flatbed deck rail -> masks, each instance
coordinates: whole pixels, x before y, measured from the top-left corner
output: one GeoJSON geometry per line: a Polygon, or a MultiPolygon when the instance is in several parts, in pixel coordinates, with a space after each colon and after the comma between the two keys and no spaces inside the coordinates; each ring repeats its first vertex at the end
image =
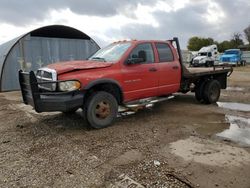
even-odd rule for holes
{"type": "Polygon", "coordinates": [[[184,78],[190,78],[195,77],[204,76],[208,75],[207,76],[216,74],[227,73],[227,76],[230,76],[232,74],[233,70],[233,68],[231,67],[227,67],[217,66],[219,67],[213,66],[215,67],[199,68],[183,68],[185,69],[183,75],[184,78]]]}

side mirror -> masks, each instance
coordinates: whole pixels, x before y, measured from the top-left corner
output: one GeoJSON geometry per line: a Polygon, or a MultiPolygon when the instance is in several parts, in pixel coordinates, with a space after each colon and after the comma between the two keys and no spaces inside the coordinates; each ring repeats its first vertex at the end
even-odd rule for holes
{"type": "Polygon", "coordinates": [[[126,63],[127,65],[138,64],[144,62],[143,58],[131,58],[127,60],[126,63]]]}

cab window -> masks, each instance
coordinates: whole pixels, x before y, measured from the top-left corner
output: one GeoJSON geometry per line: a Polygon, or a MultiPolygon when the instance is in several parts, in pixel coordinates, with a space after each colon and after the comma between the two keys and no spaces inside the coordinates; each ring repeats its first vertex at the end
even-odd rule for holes
{"type": "Polygon", "coordinates": [[[168,44],[164,43],[156,43],[156,47],[159,55],[159,61],[162,62],[169,62],[174,61],[174,57],[173,56],[172,51],[168,44]]]}
{"type": "Polygon", "coordinates": [[[133,50],[130,54],[129,57],[129,59],[138,58],[142,58],[143,60],[142,64],[143,63],[154,63],[154,54],[152,46],[150,43],[143,43],[145,44],[140,44],[136,47],[133,50]]]}

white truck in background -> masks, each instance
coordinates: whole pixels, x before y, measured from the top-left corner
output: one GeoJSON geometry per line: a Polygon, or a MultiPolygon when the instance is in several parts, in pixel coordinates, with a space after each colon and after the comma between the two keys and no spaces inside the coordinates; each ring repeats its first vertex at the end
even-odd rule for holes
{"type": "Polygon", "coordinates": [[[208,67],[214,66],[214,63],[215,65],[217,60],[218,62],[218,49],[216,44],[204,47],[203,47],[198,51],[198,55],[194,58],[190,65],[193,67],[199,67],[203,66],[208,67]]]}

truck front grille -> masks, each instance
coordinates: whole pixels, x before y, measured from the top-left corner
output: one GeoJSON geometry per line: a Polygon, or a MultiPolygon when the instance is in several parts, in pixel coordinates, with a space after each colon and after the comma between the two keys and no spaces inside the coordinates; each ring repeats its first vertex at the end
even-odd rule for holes
{"type": "Polygon", "coordinates": [[[223,57],[222,60],[222,62],[230,62],[230,58],[227,57],[223,57]]]}
{"type": "MultiPolygon", "coordinates": [[[[52,69],[46,68],[42,68],[37,71],[36,76],[38,83],[49,82],[58,80],[57,79],[56,71],[52,69]]],[[[51,91],[55,91],[56,89],[56,83],[48,83],[44,84],[38,84],[38,86],[39,88],[51,91]]]]}
{"type": "Polygon", "coordinates": [[[195,64],[199,64],[199,60],[194,60],[193,63],[195,64]]]}

